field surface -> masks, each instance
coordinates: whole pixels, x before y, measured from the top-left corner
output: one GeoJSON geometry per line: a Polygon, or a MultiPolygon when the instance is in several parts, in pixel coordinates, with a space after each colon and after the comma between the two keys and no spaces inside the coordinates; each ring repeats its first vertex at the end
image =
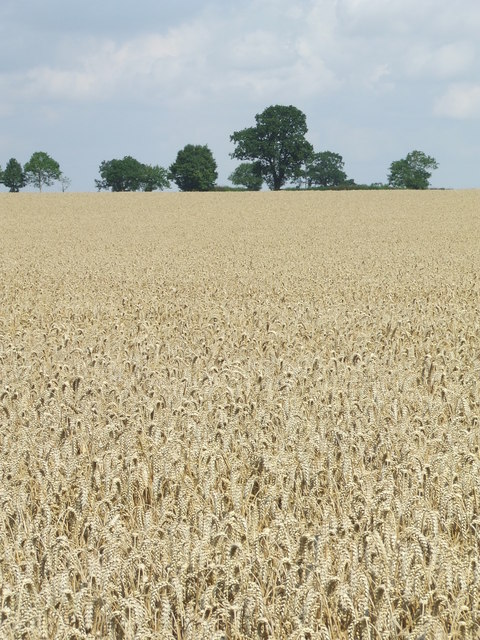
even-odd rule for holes
{"type": "Polygon", "coordinates": [[[480,191],[389,192],[210,194],[1,194],[0,200],[0,638],[13,639],[264,640],[478,639],[480,633],[480,191]]]}

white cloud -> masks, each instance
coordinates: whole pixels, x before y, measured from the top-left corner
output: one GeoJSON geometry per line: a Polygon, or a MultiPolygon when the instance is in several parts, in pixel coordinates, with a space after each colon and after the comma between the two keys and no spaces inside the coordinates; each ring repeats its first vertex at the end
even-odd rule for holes
{"type": "Polygon", "coordinates": [[[389,64],[383,63],[385,64],[379,64],[373,67],[366,78],[365,85],[369,88],[378,91],[392,91],[395,87],[395,83],[391,79],[391,70],[389,64]]]}
{"type": "Polygon", "coordinates": [[[122,43],[116,43],[111,40],[89,40],[71,53],[71,59],[63,64],[54,64],[34,67],[25,72],[4,76],[4,83],[10,84],[10,90],[25,97],[74,101],[80,100],[102,102],[119,94],[134,100],[148,93],[160,92],[164,88],[171,89],[172,80],[181,81],[187,85],[190,77],[194,78],[195,71],[201,67],[208,42],[208,35],[201,25],[193,24],[170,30],[166,35],[154,34],[134,38],[122,43]]]}
{"type": "Polygon", "coordinates": [[[225,84],[239,93],[243,94],[250,99],[290,103],[293,101],[331,92],[338,88],[339,84],[332,72],[327,69],[320,59],[313,62],[300,59],[293,63],[273,74],[267,69],[259,69],[252,71],[232,74],[219,81],[216,88],[218,93],[225,91],[225,84]]]}
{"type": "Polygon", "coordinates": [[[412,46],[407,52],[405,59],[405,67],[408,75],[417,76],[433,76],[437,78],[455,78],[462,77],[474,68],[475,64],[475,45],[471,42],[465,42],[459,41],[438,46],[434,46],[423,43],[412,46]]]}
{"type": "Polygon", "coordinates": [[[262,29],[248,32],[233,38],[229,42],[228,50],[226,52],[226,61],[224,60],[222,64],[229,67],[234,70],[238,69],[243,71],[259,69],[266,69],[275,70],[276,68],[289,66],[292,60],[295,56],[291,40],[283,37],[279,34],[262,29]]]}
{"type": "Polygon", "coordinates": [[[417,39],[421,41],[426,39],[437,40],[455,39],[455,34],[468,34],[474,39],[480,26],[480,5],[477,0],[462,0],[455,2],[448,0],[335,0],[339,16],[346,30],[351,34],[355,33],[362,37],[375,35],[382,39],[394,36],[407,37],[406,45],[417,39]]]}
{"type": "MultiPolygon", "coordinates": [[[[22,98],[101,102],[120,96],[133,101],[153,101],[173,104],[236,91],[243,93],[250,91],[257,97],[267,100],[284,96],[320,94],[339,86],[334,73],[327,65],[311,37],[309,42],[295,29],[290,29],[288,25],[281,31],[270,31],[266,28],[246,27],[232,37],[232,26],[221,17],[214,19],[209,14],[208,19],[183,23],[164,34],[150,34],[118,43],[111,40],[88,40],[84,45],[79,41],[77,50],[69,51],[70,59],[61,64],[44,65],[10,76],[11,87],[18,85],[22,98]]],[[[298,19],[301,14],[291,6],[289,10],[298,19]]],[[[243,24],[244,16],[238,13],[239,26],[243,24]]]]}
{"type": "Polygon", "coordinates": [[[447,90],[437,101],[434,108],[434,114],[438,116],[462,120],[467,119],[480,118],[480,84],[452,84],[447,90]]]}
{"type": "Polygon", "coordinates": [[[124,30],[117,38],[88,37],[63,35],[48,61],[4,78],[12,93],[35,100],[42,99],[104,101],[113,96],[136,100],[176,103],[185,99],[199,99],[223,92],[251,90],[257,97],[274,98],[288,93],[320,96],[344,86],[391,90],[401,86],[401,78],[466,80],[476,67],[476,39],[464,37],[471,25],[480,25],[480,7],[476,0],[463,0],[464,12],[445,0],[258,0],[246,0],[242,5],[226,3],[219,11],[216,0],[211,0],[202,10],[183,14],[194,15],[161,33],[149,32],[138,35],[138,28],[126,39],[124,30]],[[445,41],[444,30],[450,24],[449,39],[445,41]]]}
{"type": "Polygon", "coordinates": [[[101,83],[99,75],[92,73],[87,70],[76,70],[68,71],[60,69],[55,69],[47,67],[43,67],[33,69],[25,75],[25,86],[24,93],[34,98],[41,96],[48,99],[85,100],[99,94],[101,88],[104,92],[107,88],[107,85],[101,83]]]}
{"type": "Polygon", "coordinates": [[[433,0],[385,0],[337,0],[337,6],[339,17],[346,30],[350,33],[355,33],[364,36],[378,35],[382,38],[394,35],[403,34],[411,30],[412,26],[423,24],[434,14],[436,6],[433,0]]]}
{"type": "Polygon", "coordinates": [[[123,40],[78,37],[68,45],[61,45],[63,63],[54,58],[48,63],[7,77],[11,94],[34,101],[49,100],[104,102],[110,99],[169,105],[200,103],[222,95],[267,102],[307,97],[331,95],[341,88],[360,89],[373,92],[399,90],[403,78],[425,79],[427,83],[435,79],[456,79],[467,77],[475,66],[475,45],[471,42],[457,39],[447,43],[437,44],[429,19],[436,20],[433,0],[420,3],[416,0],[317,0],[290,2],[282,0],[251,0],[241,7],[228,5],[224,14],[210,10],[161,33],[149,33],[123,40]]]}
{"type": "Polygon", "coordinates": [[[14,114],[14,110],[12,105],[3,98],[1,102],[0,103],[0,117],[5,118],[10,116],[14,114]]]}

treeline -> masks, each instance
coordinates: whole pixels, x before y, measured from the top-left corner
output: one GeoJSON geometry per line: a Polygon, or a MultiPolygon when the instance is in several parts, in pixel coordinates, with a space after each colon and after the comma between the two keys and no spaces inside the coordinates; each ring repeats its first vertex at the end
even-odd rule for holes
{"type": "Polygon", "coordinates": [[[58,163],[45,152],[40,151],[32,154],[31,158],[23,167],[15,158],[11,158],[7,163],[4,171],[0,165],[0,183],[4,184],[12,193],[18,192],[28,184],[34,185],[40,192],[44,186],[49,186],[53,185],[55,181],[59,181],[62,186],[62,190],[66,190],[70,184],[70,179],[63,174],[58,163]]]}
{"type": "MultiPolygon", "coordinates": [[[[439,166],[435,159],[418,150],[412,151],[404,158],[391,163],[386,183],[374,183],[370,185],[359,185],[344,172],[344,160],[340,154],[330,151],[316,151],[306,138],[307,127],[305,114],[294,106],[274,105],[255,116],[255,125],[235,132],[229,137],[235,148],[230,157],[242,161],[229,177],[234,189],[258,191],[266,184],[269,189],[278,190],[286,187],[300,189],[325,189],[392,188],[427,189],[432,171],[439,166]]],[[[99,168],[100,179],[94,180],[97,190],[110,190],[115,192],[163,190],[170,187],[172,181],[182,191],[202,191],[229,190],[233,188],[217,186],[217,164],[208,146],[188,144],[177,153],[176,160],[167,168],[144,164],[132,157],[102,161],[99,168]]],[[[43,186],[49,186],[56,181],[60,182],[64,191],[71,182],[62,172],[58,163],[44,152],[35,152],[23,168],[14,157],[9,160],[4,171],[0,168],[0,181],[12,192],[17,192],[28,184],[32,184],[41,191],[43,186]]]]}

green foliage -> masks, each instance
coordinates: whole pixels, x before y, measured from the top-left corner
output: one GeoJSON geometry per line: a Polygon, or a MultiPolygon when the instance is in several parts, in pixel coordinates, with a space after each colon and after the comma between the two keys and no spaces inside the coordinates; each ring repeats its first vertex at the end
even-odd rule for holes
{"type": "Polygon", "coordinates": [[[138,191],[140,187],[140,181],[142,173],[142,164],[137,160],[131,156],[126,156],[122,159],[114,159],[107,161],[102,161],[99,168],[101,180],[96,180],[95,183],[98,190],[104,189],[106,190],[110,189],[114,192],[138,191]]]}
{"type": "Polygon", "coordinates": [[[438,169],[438,164],[435,159],[420,151],[415,150],[407,154],[406,158],[392,162],[390,168],[390,172],[388,176],[388,183],[391,187],[409,189],[427,189],[432,170],[438,169]]]}
{"type": "Polygon", "coordinates": [[[168,188],[170,184],[168,180],[166,170],[161,167],[143,164],[131,156],[126,156],[122,159],[114,159],[107,161],[102,161],[99,168],[101,180],[96,180],[95,183],[98,190],[106,189],[110,189],[114,192],[140,191],[152,191],[158,189],[168,188]]]}
{"type": "Polygon", "coordinates": [[[313,153],[313,146],[304,138],[307,132],[306,117],[303,112],[293,106],[274,105],[267,108],[260,114],[255,115],[256,125],[233,133],[230,137],[231,141],[236,145],[235,151],[231,154],[232,158],[251,161],[257,163],[262,176],[270,189],[278,190],[289,181],[298,179],[301,175],[303,165],[313,153]]]}
{"type": "Polygon", "coordinates": [[[217,165],[211,152],[207,145],[196,145],[188,144],[183,149],[178,152],[176,160],[169,168],[169,176],[175,183],[181,191],[209,191],[214,190],[216,180],[218,176],[217,169],[217,165]]]}
{"type": "Polygon", "coordinates": [[[229,185],[215,185],[213,189],[214,192],[244,192],[248,190],[244,187],[237,187],[229,185]]]}
{"type": "Polygon", "coordinates": [[[162,190],[170,187],[167,170],[157,165],[152,166],[148,165],[143,165],[144,169],[140,187],[142,191],[151,192],[158,189],[162,190]]]}
{"type": "MultiPolygon", "coordinates": [[[[338,186],[324,187],[314,186],[306,189],[313,191],[346,191],[369,190],[388,190],[392,188],[387,185],[380,183],[362,184],[358,184],[352,179],[348,179],[338,186]]],[[[301,189],[301,185],[300,183],[295,187],[286,187],[285,190],[294,191],[301,189]]]]}
{"type": "Polygon", "coordinates": [[[11,158],[8,162],[2,176],[2,182],[12,193],[17,192],[26,185],[26,180],[24,172],[20,163],[15,158],[11,158]]]}
{"type": "Polygon", "coordinates": [[[263,182],[263,177],[259,163],[250,163],[246,162],[240,164],[232,173],[229,177],[229,179],[235,186],[242,186],[251,191],[258,191],[261,189],[263,182]]]}
{"type": "Polygon", "coordinates": [[[315,153],[307,160],[302,177],[308,188],[314,186],[318,186],[327,188],[332,187],[337,187],[343,184],[347,181],[347,174],[343,171],[344,163],[342,156],[336,153],[328,151],[323,152],[315,153]]]}
{"type": "Polygon", "coordinates": [[[30,159],[25,165],[24,167],[26,182],[32,184],[41,191],[43,186],[51,186],[55,180],[59,180],[61,176],[61,170],[58,162],[57,162],[46,153],[41,151],[33,153],[30,159]]]}

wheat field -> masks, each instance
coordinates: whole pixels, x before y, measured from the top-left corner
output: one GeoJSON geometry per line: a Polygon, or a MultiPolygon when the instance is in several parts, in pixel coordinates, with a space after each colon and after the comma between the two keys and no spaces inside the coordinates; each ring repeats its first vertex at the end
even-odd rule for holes
{"type": "Polygon", "coordinates": [[[480,191],[191,194],[1,194],[0,203],[0,638],[15,639],[336,640],[480,638],[480,191]]]}

